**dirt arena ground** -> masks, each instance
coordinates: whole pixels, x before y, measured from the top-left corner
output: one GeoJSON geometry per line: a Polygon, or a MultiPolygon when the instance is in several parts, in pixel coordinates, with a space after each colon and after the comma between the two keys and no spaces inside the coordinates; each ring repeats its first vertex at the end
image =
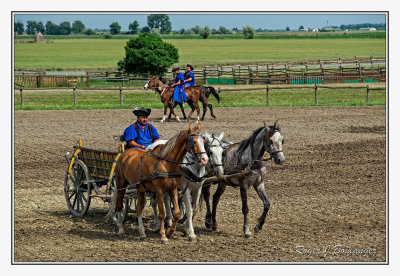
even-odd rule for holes
{"type": "MultiPolygon", "coordinates": [[[[285,138],[284,151],[286,162],[282,167],[268,162],[268,178],[265,185],[272,206],[261,234],[245,240],[242,231],[243,220],[239,190],[228,187],[220,202],[218,216],[219,228],[216,232],[206,230],[204,225],[205,205],[194,221],[198,241],[191,244],[179,229],[166,246],[161,244],[159,234],[153,232],[151,207],[145,207],[145,224],[148,238],[143,241],[139,239],[137,224],[134,214],[130,214],[125,225],[125,236],[117,236],[117,227],[110,222],[102,222],[108,207],[99,199],[93,199],[90,209],[84,219],[74,217],[69,214],[64,196],[63,185],[67,163],[63,155],[81,138],[85,147],[116,151],[119,145],[111,137],[121,134],[134,118],[131,110],[53,111],[19,111],[14,113],[14,245],[13,262],[342,262],[386,262],[386,116],[385,107],[307,107],[275,108],[217,108],[215,112],[218,118],[213,120],[208,113],[202,126],[204,131],[217,134],[224,130],[226,139],[237,142],[250,136],[254,130],[263,125],[264,120],[271,124],[278,118],[285,138]]],[[[162,137],[167,139],[187,127],[187,123],[172,122],[160,124],[161,110],[153,110],[150,120],[157,128],[162,137]]],[[[254,227],[262,211],[262,203],[252,188],[249,192],[249,209],[250,229],[254,227]]]]}

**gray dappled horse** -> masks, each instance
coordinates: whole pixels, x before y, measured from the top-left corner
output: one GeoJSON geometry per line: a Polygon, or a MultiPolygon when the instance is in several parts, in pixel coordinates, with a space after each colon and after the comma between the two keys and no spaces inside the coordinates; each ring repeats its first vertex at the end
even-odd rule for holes
{"type": "Polygon", "coordinates": [[[240,191],[242,203],[242,212],[244,216],[244,224],[243,228],[246,239],[252,236],[248,224],[247,214],[248,214],[247,194],[249,186],[253,186],[264,205],[263,212],[254,230],[257,235],[262,228],[270,206],[265,190],[264,181],[266,177],[266,162],[263,158],[265,152],[269,152],[270,158],[274,160],[275,164],[282,164],[285,160],[282,148],[284,141],[283,137],[280,132],[281,131],[277,120],[273,126],[267,126],[264,121],[264,126],[256,130],[249,138],[244,140],[239,143],[233,144],[226,142],[227,147],[224,152],[223,162],[225,175],[234,174],[247,171],[247,175],[242,175],[231,177],[225,182],[219,182],[218,187],[213,196],[212,207],[212,212],[210,212],[210,206],[209,202],[210,192],[210,185],[204,186],[202,192],[206,203],[207,209],[205,225],[209,229],[217,230],[216,211],[219,200],[227,185],[235,187],[240,187],[240,191]]]}

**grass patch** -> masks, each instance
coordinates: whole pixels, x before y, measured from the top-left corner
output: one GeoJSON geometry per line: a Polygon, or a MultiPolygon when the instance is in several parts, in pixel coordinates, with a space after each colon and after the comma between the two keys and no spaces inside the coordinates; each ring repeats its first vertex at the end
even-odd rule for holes
{"type": "MultiPolygon", "coordinates": [[[[80,91],[77,88],[77,104],[75,107],[72,90],[60,92],[34,91],[24,91],[24,107],[21,106],[21,100],[19,91],[14,92],[14,110],[57,110],[80,109],[129,109],[135,106],[159,109],[164,107],[159,97],[151,91],[123,91],[123,106],[120,105],[120,96],[119,91],[80,91]]],[[[366,89],[355,88],[351,89],[336,89],[318,88],[318,94],[319,106],[354,106],[377,105],[386,105],[386,90],[370,90],[369,103],[366,103],[366,89]]],[[[220,95],[222,100],[219,105],[214,97],[210,96],[210,101],[214,107],[255,107],[266,106],[266,90],[249,90],[245,91],[222,91],[220,95]]],[[[285,90],[271,89],[269,99],[269,106],[315,106],[314,88],[305,88],[303,89],[289,89],[285,90]]]]}
{"type": "MultiPolygon", "coordinates": [[[[382,38],[341,38],[307,39],[274,38],[266,39],[164,39],[177,47],[179,52],[179,64],[185,64],[189,63],[195,66],[222,64],[235,64],[258,63],[269,61],[296,61],[326,59],[341,57],[346,58],[352,58],[356,56],[386,56],[386,40],[382,38]]],[[[34,43],[16,43],[14,47],[15,59],[15,70],[29,69],[54,70],[61,68],[67,70],[104,69],[108,68],[112,70],[116,69],[118,61],[126,54],[124,49],[127,39],[59,39],[49,43],[38,44],[34,43]]]]}

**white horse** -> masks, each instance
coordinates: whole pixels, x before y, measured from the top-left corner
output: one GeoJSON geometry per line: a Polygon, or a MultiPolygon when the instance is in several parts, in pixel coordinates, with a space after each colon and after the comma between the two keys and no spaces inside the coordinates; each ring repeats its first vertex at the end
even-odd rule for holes
{"type": "MultiPolygon", "coordinates": [[[[205,138],[205,149],[209,158],[209,170],[206,172],[205,166],[200,166],[193,155],[188,152],[183,160],[184,163],[195,163],[192,165],[181,165],[181,171],[183,175],[180,180],[178,188],[180,189],[183,196],[186,212],[186,220],[184,228],[184,232],[188,237],[189,241],[196,241],[196,236],[193,227],[193,218],[198,208],[202,187],[206,173],[215,174],[213,175],[220,176],[224,174],[222,160],[223,148],[221,142],[224,134],[223,132],[217,137],[212,134],[211,135],[206,132],[203,137],[205,138]]],[[[164,199],[166,211],[166,222],[169,227],[172,223],[172,216],[170,199],[168,195],[164,193],[164,199]]],[[[155,216],[155,227],[157,231],[161,225],[157,215],[157,207],[156,202],[154,199],[152,204],[155,216]]]]}

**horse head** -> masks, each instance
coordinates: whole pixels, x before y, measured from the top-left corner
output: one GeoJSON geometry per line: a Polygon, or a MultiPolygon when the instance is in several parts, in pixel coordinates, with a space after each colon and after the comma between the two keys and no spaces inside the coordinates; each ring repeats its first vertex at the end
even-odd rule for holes
{"type": "Polygon", "coordinates": [[[222,176],[224,173],[222,160],[222,156],[224,151],[221,141],[223,139],[224,133],[225,132],[221,132],[219,136],[215,137],[213,133],[211,135],[206,132],[204,136],[205,138],[206,149],[208,157],[209,157],[211,170],[212,170],[214,174],[218,176],[222,176]]]}
{"type": "Polygon", "coordinates": [[[201,166],[205,166],[208,162],[208,157],[206,153],[205,148],[204,140],[201,133],[201,125],[199,122],[194,130],[190,123],[189,122],[189,129],[187,139],[187,151],[194,155],[198,161],[201,166]]]}
{"type": "Polygon", "coordinates": [[[264,126],[266,133],[264,141],[264,146],[266,150],[274,160],[275,164],[283,164],[285,160],[285,157],[283,153],[283,149],[284,139],[280,132],[280,130],[281,130],[279,125],[278,120],[276,120],[273,126],[268,126],[264,121],[264,126]]]}
{"type": "Polygon", "coordinates": [[[143,88],[146,90],[149,88],[159,88],[161,87],[163,83],[159,77],[158,76],[155,76],[151,77],[149,81],[145,84],[143,88]]]}

